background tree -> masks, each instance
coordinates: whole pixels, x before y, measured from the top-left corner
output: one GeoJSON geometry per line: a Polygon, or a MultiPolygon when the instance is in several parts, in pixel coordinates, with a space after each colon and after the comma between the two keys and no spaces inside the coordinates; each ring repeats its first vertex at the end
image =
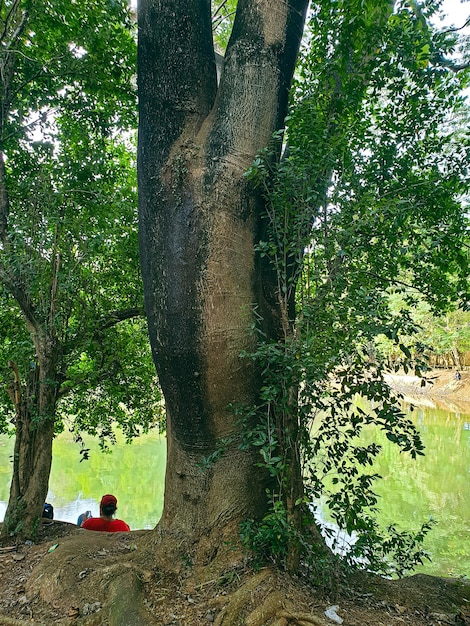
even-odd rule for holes
{"type": "MultiPolygon", "coordinates": [[[[470,363],[470,313],[461,309],[451,310],[440,316],[433,315],[429,306],[424,302],[420,302],[410,310],[410,314],[416,325],[414,334],[410,336],[403,336],[402,341],[408,346],[411,351],[415,351],[415,343],[419,345],[426,356],[431,367],[455,368],[462,369],[470,363]]],[[[400,360],[402,353],[399,347],[391,340],[384,337],[379,338],[377,342],[379,351],[387,355],[391,361],[400,360]]],[[[400,307],[407,308],[400,293],[391,302],[392,310],[397,306],[396,299],[400,302],[400,307]]]]}
{"type": "Polygon", "coordinates": [[[34,3],[15,1],[2,3],[0,157],[0,253],[2,356],[0,363],[6,384],[2,408],[3,420],[11,419],[15,427],[15,443],[10,496],[2,533],[31,535],[40,516],[48,488],[54,434],[67,422],[70,429],[85,429],[104,438],[110,434],[111,421],[119,422],[130,439],[137,431],[139,422],[146,429],[156,421],[158,395],[146,345],[139,276],[135,204],[136,188],[130,131],[135,125],[135,92],[132,85],[136,47],[126,2],[78,2],[34,3]]]}
{"type": "Polygon", "coordinates": [[[212,26],[215,46],[222,51],[225,51],[231,32],[237,5],[237,0],[222,0],[221,2],[212,0],[211,5],[212,3],[212,26]]]}

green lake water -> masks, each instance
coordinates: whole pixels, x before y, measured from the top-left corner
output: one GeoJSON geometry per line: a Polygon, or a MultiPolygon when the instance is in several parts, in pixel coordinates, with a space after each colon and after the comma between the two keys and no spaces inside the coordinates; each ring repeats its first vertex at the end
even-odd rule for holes
{"type": "MultiPolygon", "coordinates": [[[[461,576],[470,574],[470,501],[469,497],[470,463],[470,414],[429,406],[416,407],[410,415],[420,431],[427,453],[414,462],[409,456],[397,452],[394,446],[381,433],[371,429],[364,434],[364,441],[375,441],[383,445],[383,452],[377,463],[376,470],[383,478],[375,489],[380,495],[380,521],[384,526],[394,522],[400,528],[416,529],[431,517],[438,522],[426,540],[425,548],[432,554],[433,562],[418,569],[428,574],[461,576]]],[[[79,448],[65,432],[54,441],[54,456],[48,501],[54,505],[54,518],[75,523],[79,514],[86,510],[98,515],[100,497],[105,493],[114,493],[118,500],[118,517],[125,520],[133,529],[153,528],[162,514],[166,447],[165,439],[157,434],[149,434],[130,444],[119,441],[111,453],[101,453],[96,442],[85,440],[90,450],[90,459],[80,463],[79,448]]],[[[8,498],[11,469],[12,440],[2,436],[0,440],[0,521],[3,518],[8,498]]]]}
{"type": "Polygon", "coordinates": [[[418,529],[421,523],[431,517],[438,522],[426,539],[425,547],[432,555],[432,562],[415,571],[431,574],[465,576],[470,576],[470,414],[432,407],[416,407],[411,416],[421,435],[425,448],[425,456],[413,460],[407,455],[398,453],[395,446],[389,443],[383,434],[370,432],[366,435],[370,441],[375,440],[383,446],[383,452],[376,465],[377,471],[383,478],[377,490],[382,497],[380,521],[384,524],[396,523],[401,528],[418,529]]]}
{"type": "MultiPolygon", "coordinates": [[[[81,462],[79,447],[68,433],[63,433],[54,441],[53,452],[53,461],[47,501],[53,505],[55,519],[76,523],[79,515],[89,509],[95,517],[99,514],[99,501],[104,493],[113,493],[118,499],[118,517],[126,521],[132,529],[153,528],[161,515],[163,504],[164,481],[166,454],[166,439],[155,433],[143,436],[131,444],[126,444],[123,438],[118,437],[118,442],[109,453],[101,452],[97,442],[89,438],[85,439],[86,447],[90,449],[90,458],[81,462]]],[[[8,499],[11,474],[11,457],[14,442],[5,437],[0,437],[0,520],[3,520],[8,499]]]]}

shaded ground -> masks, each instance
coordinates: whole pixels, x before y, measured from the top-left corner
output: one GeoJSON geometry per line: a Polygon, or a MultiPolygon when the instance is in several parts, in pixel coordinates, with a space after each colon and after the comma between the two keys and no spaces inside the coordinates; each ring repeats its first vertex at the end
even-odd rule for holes
{"type": "Polygon", "coordinates": [[[70,524],[57,521],[41,528],[37,542],[32,545],[5,546],[0,553],[0,624],[60,625],[155,624],[166,626],[208,626],[212,624],[282,625],[335,624],[337,617],[343,619],[344,626],[421,626],[470,624],[470,582],[419,575],[396,582],[368,576],[359,576],[345,584],[335,598],[298,580],[267,570],[252,572],[238,559],[214,579],[206,580],[185,561],[168,563],[168,570],[162,568],[146,551],[152,531],[137,531],[129,533],[96,533],[79,529],[70,524]],[[117,580],[124,582],[131,601],[141,598],[147,616],[130,621],[112,620],[104,610],[107,603],[117,602],[111,583],[117,580]],[[234,610],[245,614],[241,621],[230,619],[234,610]],[[333,620],[327,617],[324,612],[334,605],[339,607],[331,613],[333,620]],[[235,600],[237,596],[242,599],[240,611],[235,600]],[[264,607],[265,615],[260,619],[259,607],[264,607]],[[134,581],[139,580],[139,591],[134,590],[134,581]]]}
{"type": "MultiPolygon", "coordinates": [[[[166,553],[158,547],[154,532],[145,530],[128,533],[97,533],[83,530],[65,522],[47,521],[40,528],[35,542],[12,544],[5,540],[0,550],[0,625],[123,626],[299,626],[342,624],[346,626],[411,626],[470,625],[470,581],[418,575],[395,581],[362,575],[343,583],[334,597],[325,589],[268,569],[255,572],[250,569],[241,554],[236,551],[220,560],[226,565],[214,567],[210,559],[196,565],[190,556],[182,552],[166,553]]],[[[397,379],[393,382],[408,396],[470,406],[470,372],[463,372],[461,381],[456,381],[451,372],[444,372],[436,379],[432,389],[415,387],[416,380],[397,379]]]]}

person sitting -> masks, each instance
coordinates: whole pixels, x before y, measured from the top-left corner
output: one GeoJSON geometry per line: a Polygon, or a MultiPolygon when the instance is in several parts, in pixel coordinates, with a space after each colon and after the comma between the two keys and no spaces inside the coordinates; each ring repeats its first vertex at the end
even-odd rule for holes
{"type": "Polygon", "coordinates": [[[42,518],[49,520],[53,520],[54,516],[54,512],[53,507],[52,505],[48,503],[44,503],[43,509],[42,518]]]}
{"type": "Polygon", "coordinates": [[[117,500],[115,496],[111,494],[106,494],[101,498],[100,505],[100,517],[90,517],[81,524],[82,529],[109,532],[130,531],[130,528],[127,523],[119,519],[114,519],[114,515],[117,509],[117,500]]]}

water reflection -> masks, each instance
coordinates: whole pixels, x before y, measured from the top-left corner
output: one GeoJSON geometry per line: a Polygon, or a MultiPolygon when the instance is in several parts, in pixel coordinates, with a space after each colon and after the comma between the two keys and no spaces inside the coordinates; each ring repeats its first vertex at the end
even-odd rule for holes
{"type": "MultiPolygon", "coordinates": [[[[79,514],[88,509],[94,515],[99,515],[99,502],[103,493],[114,493],[118,500],[118,517],[125,520],[132,529],[153,528],[158,521],[162,513],[166,451],[165,439],[155,433],[146,435],[130,444],[126,444],[121,436],[110,453],[101,453],[97,442],[86,438],[86,445],[90,450],[90,459],[80,463],[79,449],[69,434],[63,433],[54,442],[53,459],[48,500],[54,507],[54,515],[55,519],[76,523],[79,514]]],[[[0,440],[0,519],[3,520],[8,498],[11,475],[11,456],[13,449],[13,441],[3,436],[0,440]]]]}
{"type": "Polygon", "coordinates": [[[470,553],[469,534],[470,502],[467,496],[470,466],[470,431],[466,426],[470,420],[470,415],[435,406],[428,398],[423,404],[411,410],[407,404],[404,408],[420,432],[425,448],[425,456],[413,460],[408,454],[399,452],[396,446],[389,442],[384,433],[372,427],[366,428],[361,439],[363,444],[376,443],[382,446],[382,451],[373,469],[384,479],[376,483],[374,490],[379,496],[379,523],[384,528],[393,523],[400,529],[418,530],[422,523],[432,518],[438,522],[426,539],[424,548],[432,555],[432,563],[426,562],[415,571],[444,576],[452,575],[461,576],[470,574],[470,553]]]}

